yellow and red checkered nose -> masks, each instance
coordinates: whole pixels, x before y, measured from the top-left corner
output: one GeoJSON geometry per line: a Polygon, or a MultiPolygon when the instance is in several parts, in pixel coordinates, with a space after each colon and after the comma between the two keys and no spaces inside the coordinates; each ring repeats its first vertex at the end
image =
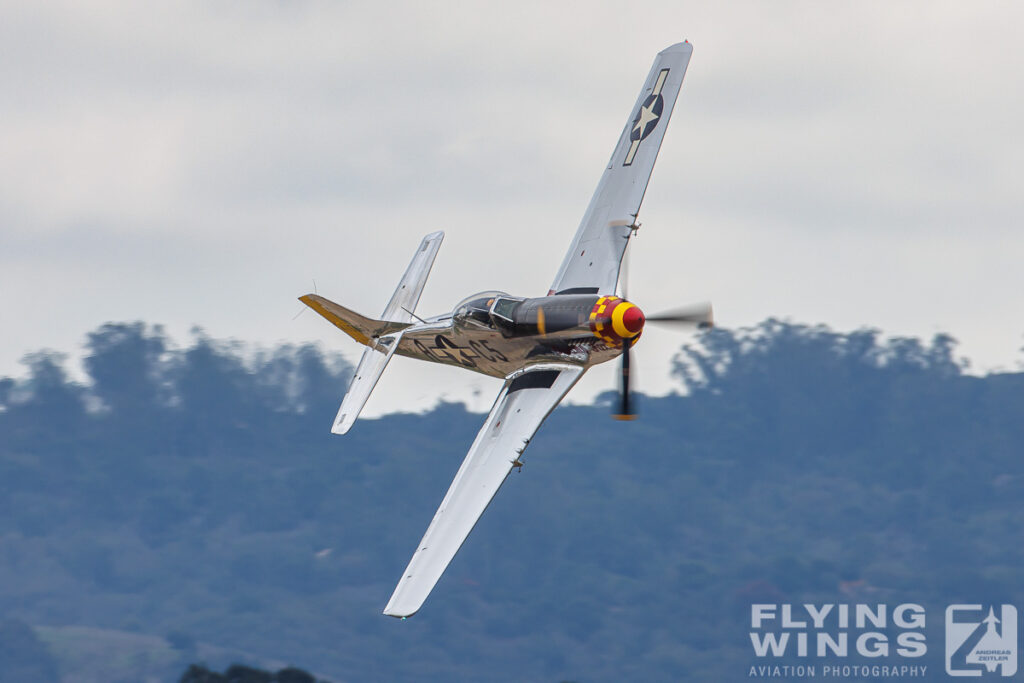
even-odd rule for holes
{"type": "Polygon", "coordinates": [[[589,316],[590,328],[592,332],[610,346],[620,346],[624,339],[635,338],[639,336],[643,329],[645,318],[641,310],[633,304],[617,297],[601,297],[595,304],[589,316]]]}

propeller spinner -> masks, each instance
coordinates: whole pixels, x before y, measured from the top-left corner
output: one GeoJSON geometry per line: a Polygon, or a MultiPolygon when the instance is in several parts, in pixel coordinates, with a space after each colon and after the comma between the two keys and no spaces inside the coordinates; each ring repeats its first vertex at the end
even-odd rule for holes
{"type": "Polygon", "coordinates": [[[676,326],[685,325],[695,325],[699,328],[710,328],[713,324],[713,317],[711,305],[707,303],[684,306],[649,317],[644,316],[643,312],[636,305],[615,297],[607,297],[599,301],[591,315],[591,329],[598,336],[611,345],[616,346],[621,345],[620,401],[613,416],[619,420],[633,420],[636,416],[631,403],[630,375],[631,349],[642,331],[646,321],[676,326]],[[603,304],[607,298],[614,301],[603,304]]]}
{"type": "MultiPolygon", "coordinates": [[[[694,304],[675,308],[652,316],[646,316],[639,307],[622,297],[614,296],[604,296],[597,299],[583,325],[589,327],[590,332],[612,348],[621,349],[620,396],[614,418],[622,420],[633,420],[635,416],[631,401],[630,373],[631,349],[641,335],[647,322],[676,326],[695,326],[699,328],[711,327],[713,323],[711,304],[706,303],[694,304]]],[[[543,335],[578,334],[580,327],[575,325],[556,324],[552,330],[552,320],[558,320],[548,316],[539,305],[535,312],[535,320],[524,324],[530,334],[539,333],[543,335]]]]}

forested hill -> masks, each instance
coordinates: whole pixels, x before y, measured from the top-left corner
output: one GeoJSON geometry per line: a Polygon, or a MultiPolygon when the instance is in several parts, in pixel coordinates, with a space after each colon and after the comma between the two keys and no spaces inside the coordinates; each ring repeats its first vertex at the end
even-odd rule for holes
{"type": "Polygon", "coordinates": [[[929,609],[929,671],[943,671],[941,613],[949,602],[1024,603],[1020,569],[1024,564],[1024,374],[963,375],[952,339],[882,341],[874,331],[838,332],[769,320],[753,330],[713,330],[681,353],[676,371],[689,395],[640,399],[641,419],[627,424],[610,420],[607,406],[559,408],[525,454],[524,470],[512,474],[419,615],[403,623],[379,614],[482,421],[459,405],[445,404],[428,413],[362,421],[343,439],[328,432],[351,367],[312,346],[284,347],[256,356],[199,335],[188,348],[174,351],[159,329],[139,324],[106,325],[89,335],[85,361],[89,385],[69,382],[57,355],[29,355],[27,380],[0,379],[0,613],[26,647],[0,649],[0,680],[19,667],[57,667],[66,681],[176,679],[193,660],[220,667],[234,659],[277,669],[291,663],[330,680],[491,680],[498,681],[745,680],[754,658],[749,638],[751,602],[921,603],[929,609]]]}

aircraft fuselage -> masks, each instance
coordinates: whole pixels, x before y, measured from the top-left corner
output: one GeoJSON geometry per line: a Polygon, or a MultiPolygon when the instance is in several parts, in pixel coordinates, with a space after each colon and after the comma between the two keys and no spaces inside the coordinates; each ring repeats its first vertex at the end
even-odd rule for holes
{"type": "MultiPolygon", "coordinates": [[[[395,353],[408,357],[464,368],[502,379],[526,365],[544,362],[566,362],[589,367],[615,358],[621,353],[623,338],[636,338],[642,329],[643,315],[636,306],[616,297],[602,297],[595,294],[566,294],[524,299],[497,292],[484,292],[465,299],[452,312],[416,323],[402,331],[395,353]]],[[[387,347],[394,339],[383,336],[377,344],[387,347]]]]}

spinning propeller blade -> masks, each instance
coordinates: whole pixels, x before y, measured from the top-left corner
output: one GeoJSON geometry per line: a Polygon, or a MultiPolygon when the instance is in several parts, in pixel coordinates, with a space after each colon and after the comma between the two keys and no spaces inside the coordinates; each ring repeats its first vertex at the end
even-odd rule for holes
{"type": "Polygon", "coordinates": [[[705,302],[683,306],[654,315],[647,316],[646,321],[650,322],[681,325],[689,325],[694,324],[701,328],[708,328],[713,326],[713,311],[710,303],[705,302]]]}
{"type": "MultiPolygon", "coordinates": [[[[713,313],[711,304],[705,302],[678,307],[652,316],[644,316],[641,320],[641,325],[645,322],[653,322],[677,327],[694,325],[702,330],[713,326],[713,313]]],[[[620,398],[617,412],[612,413],[614,418],[621,420],[632,420],[637,418],[632,406],[630,394],[630,376],[631,348],[635,341],[636,336],[623,339],[621,356],[620,398]]],[[[623,259],[619,287],[622,299],[628,301],[629,245],[627,244],[623,259]]]]}
{"type": "Polygon", "coordinates": [[[619,411],[612,416],[619,420],[632,420],[636,418],[635,412],[633,412],[630,401],[630,367],[631,347],[633,343],[633,338],[623,339],[623,349],[621,355],[621,379],[619,411]]]}

